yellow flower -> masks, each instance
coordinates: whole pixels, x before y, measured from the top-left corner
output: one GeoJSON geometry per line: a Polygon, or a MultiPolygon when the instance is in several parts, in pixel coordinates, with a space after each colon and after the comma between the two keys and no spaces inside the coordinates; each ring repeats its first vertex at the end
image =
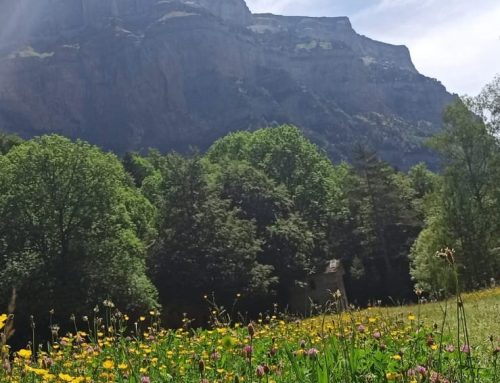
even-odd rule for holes
{"type": "Polygon", "coordinates": [[[399,361],[401,360],[401,355],[397,354],[396,354],[392,356],[392,359],[399,361]]]}
{"type": "Polygon", "coordinates": [[[413,321],[416,319],[415,315],[411,314],[408,315],[408,320],[413,321]]]}
{"type": "Polygon", "coordinates": [[[122,363],[118,365],[118,368],[121,370],[126,370],[128,367],[128,365],[124,363],[122,363]]]}
{"type": "Polygon", "coordinates": [[[398,373],[393,372],[390,372],[386,373],[386,379],[390,381],[394,381],[397,380],[400,376],[400,374],[398,373]]]}
{"type": "Polygon", "coordinates": [[[74,378],[71,376],[67,374],[61,373],[58,376],[60,379],[66,382],[72,382],[74,378]]]}
{"type": "Polygon", "coordinates": [[[8,316],[6,314],[0,314],[0,331],[5,325],[6,320],[7,322],[8,316]]]}
{"type": "Polygon", "coordinates": [[[109,360],[104,361],[103,363],[103,367],[104,369],[108,369],[109,370],[114,368],[114,363],[113,361],[108,359],[109,360]]]}
{"type": "Polygon", "coordinates": [[[31,350],[27,349],[22,349],[18,351],[18,355],[22,358],[27,359],[31,358],[32,353],[31,350]]]}

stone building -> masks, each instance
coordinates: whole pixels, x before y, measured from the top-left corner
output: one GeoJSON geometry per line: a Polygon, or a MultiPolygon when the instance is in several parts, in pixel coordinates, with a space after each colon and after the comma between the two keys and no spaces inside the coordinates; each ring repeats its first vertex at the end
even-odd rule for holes
{"type": "Polygon", "coordinates": [[[345,308],[347,305],[347,300],[343,277],[345,273],[342,263],[338,260],[332,260],[328,262],[326,269],[322,272],[311,275],[306,282],[292,289],[290,299],[290,309],[293,313],[304,314],[309,314],[311,310],[311,304],[318,305],[323,305],[334,300],[333,294],[338,290],[341,294],[341,302],[345,308]]]}

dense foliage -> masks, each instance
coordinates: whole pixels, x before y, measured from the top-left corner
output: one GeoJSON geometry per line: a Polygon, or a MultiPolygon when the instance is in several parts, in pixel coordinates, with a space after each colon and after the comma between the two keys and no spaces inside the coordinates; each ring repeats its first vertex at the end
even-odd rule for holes
{"type": "Polygon", "coordinates": [[[267,291],[269,283],[269,267],[258,263],[257,258],[261,243],[257,237],[255,226],[252,221],[239,218],[237,209],[231,206],[230,201],[221,198],[208,185],[208,175],[199,157],[185,158],[178,155],[168,155],[160,169],[161,179],[159,185],[158,226],[159,234],[151,256],[151,274],[159,289],[162,302],[173,310],[184,312],[194,312],[197,304],[206,292],[216,291],[225,302],[228,296],[232,297],[238,292],[253,293],[259,291],[267,291]]]}
{"type": "Polygon", "coordinates": [[[146,255],[145,242],[152,234],[151,222],[154,212],[153,207],[132,185],[118,158],[80,141],[73,143],[59,136],[45,136],[17,145],[5,155],[0,157],[0,217],[0,295],[3,301],[10,298],[12,287],[17,290],[17,310],[28,315],[32,313],[47,318],[48,305],[67,318],[72,314],[82,315],[98,301],[110,298],[129,310],[148,308],[156,304],[156,291],[146,275],[145,263],[146,255]]]}
{"type": "Polygon", "coordinates": [[[60,315],[81,314],[98,301],[110,299],[130,311],[161,305],[172,319],[182,319],[183,312],[200,313],[204,295],[214,293],[227,308],[238,293],[246,310],[261,310],[275,303],[288,304],[290,291],[312,274],[322,272],[330,259],[342,259],[349,300],[362,304],[372,299],[408,300],[414,298],[413,289],[415,283],[430,293],[457,286],[452,274],[435,257],[437,250],[448,247],[456,249],[456,269],[464,288],[474,288],[500,276],[498,232],[500,225],[500,156],[498,139],[498,80],[479,97],[458,102],[445,112],[446,129],[430,142],[443,159],[441,174],[432,173],[421,163],[405,174],[396,170],[363,145],[353,149],[353,164],[334,164],[295,127],[288,126],[235,133],[217,141],[204,155],[161,154],[153,150],[146,155],[130,152],[121,160],[81,141],[73,142],[56,135],[24,141],[9,135],[0,135],[0,304],[6,307],[12,288],[17,289],[17,312],[47,318],[47,303],[60,315]]]}
{"type": "Polygon", "coordinates": [[[439,267],[439,260],[432,255],[438,246],[454,248],[456,252],[456,265],[464,287],[469,289],[481,287],[500,276],[500,239],[497,234],[500,227],[500,196],[498,187],[500,180],[500,147],[498,139],[498,118],[500,81],[497,79],[476,98],[460,101],[448,108],[445,114],[445,130],[431,140],[431,146],[440,153],[443,164],[443,171],[436,183],[434,192],[428,195],[425,205],[426,227],[420,234],[412,250],[413,267],[412,273],[422,287],[430,291],[436,291],[454,286],[453,277],[439,267]]]}
{"type": "Polygon", "coordinates": [[[349,228],[341,234],[350,244],[340,252],[345,264],[350,266],[350,272],[348,276],[351,297],[358,297],[363,300],[390,297],[394,299],[406,299],[412,295],[412,285],[409,274],[408,250],[422,226],[422,222],[419,218],[417,208],[412,202],[415,201],[417,192],[410,176],[398,172],[378,158],[375,153],[360,146],[356,150],[351,179],[346,185],[349,193],[349,212],[351,223],[349,228]]]}

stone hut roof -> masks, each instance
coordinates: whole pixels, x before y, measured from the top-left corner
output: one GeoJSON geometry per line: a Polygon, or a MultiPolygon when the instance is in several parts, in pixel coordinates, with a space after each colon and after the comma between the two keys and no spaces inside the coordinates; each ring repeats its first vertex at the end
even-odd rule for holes
{"type": "Polygon", "coordinates": [[[335,259],[328,261],[328,262],[327,266],[324,272],[324,274],[340,273],[343,274],[344,272],[342,264],[340,260],[335,259]]]}

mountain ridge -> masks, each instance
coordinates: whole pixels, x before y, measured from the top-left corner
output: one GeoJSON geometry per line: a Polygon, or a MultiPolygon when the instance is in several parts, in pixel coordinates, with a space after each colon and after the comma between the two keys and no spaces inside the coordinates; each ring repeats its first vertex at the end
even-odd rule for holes
{"type": "Polygon", "coordinates": [[[0,41],[0,129],[19,133],[26,137],[51,132],[84,139],[117,152],[142,149],[152,146],[165,150],[186,151],[191,145],[206,149],[215,139],[235,130],[253,129],[285,123],[295,124],[329,153],[334,160],[348,159],[354,142],[364,141],[377,149],[383,157],[403,169],[421,160],[436,164],[436,158],[421,145],[424,140],[440,129],[442,109],[454,99],[438,81],[421,75],[413,65],[408,48],[379,42],[356,33],[347,17],[319,18],[251,13],[243,0],[65,0],[22,0],[18,2],[8,0],[1,4],[0,41]]]}

